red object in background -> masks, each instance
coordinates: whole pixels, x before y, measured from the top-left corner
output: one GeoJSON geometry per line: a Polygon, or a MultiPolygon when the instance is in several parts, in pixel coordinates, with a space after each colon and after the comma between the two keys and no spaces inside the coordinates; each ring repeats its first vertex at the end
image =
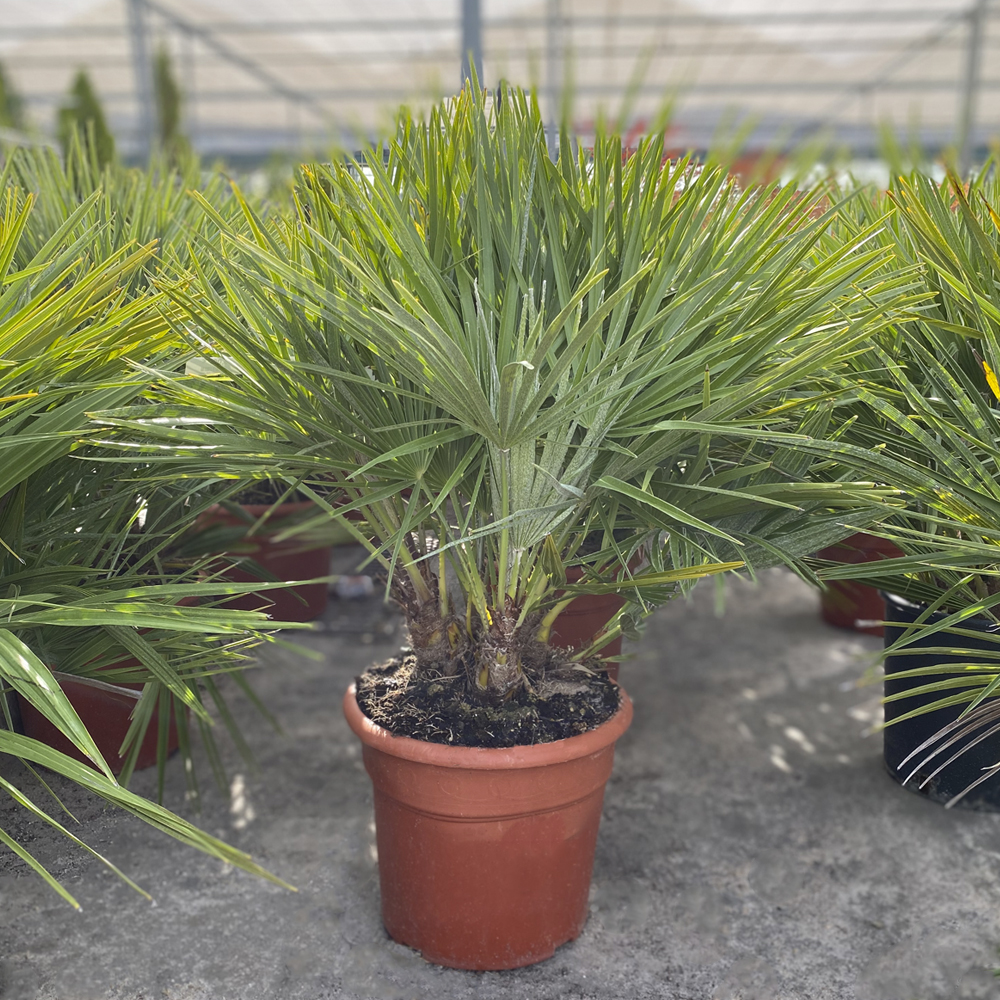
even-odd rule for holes
{"type": "MultiPolygon", "coordinates": [[[[549,640],[550,644],[561,648],[578,650],[590,644],[609,621],[623,606],[625,602],[618,594],[605,595],[582,595],[575,598],[558,616],[552,626],[549,640]]],[[[598,652],[601,657],[618,657],[622,650],[622,637],[618,636],[598,652]]],[[[612,661],[607,664],[608,675],[614,679],[618,677],[619,663],[612,661]]],[[[575,582],[571,577],[569,582],[575,582]]]]}
{"type": "MultiPolygon", "coordinates": [[[[120,774],[126,760],[118,753],[131,724],[131,716],[143,687],[141,682],[120,682],[99,686],[64,675],[56,679],[114,773],[120,774]]],[[[24,698],[17,696],[23,734],[39,741],[83,763],[94,766],[62,732],[24,698]]],[[[134,770],[141,770],[156,764],[159,738],[159,720],[157,707],[140,747],[134,770]]],[[[174,709],[172,705],[167,742],[167,756],[178,750],[179,744],[174,709]]],[[[122,669],[140,665],[136,658],[128,657],[102,669],[122,669]]],[[[192,606],[199,604],[199,597],[189,596],[178,600],[177,606],[192,606]]],[[[151,630],[144,628],[138,631],[143,634],[151,630]]]]}
{"type": "MultiPolygon", "coordinates": [[[[135,695],[110,690],[61,676],[59,684],[114,773],[120,774],[125,762],[118,752],[131,724],[131,715],[143,686],[139,683],[115,683],[114,688],[136,691],[135,695]]],[[[62,732],[23,698],[17,696],[24,735],[37,740],[81,762],[94,766],[69,740],[62,732]]],[[[156,763],[159,737],[158,710],[154,708],[154,714],[141,745],[134,770],[148,768],[156,763]]],[[[168,754],[177,750],[179,740],[172,707],[167,745],[168,754]]],[[[137,664],[137,660],[131,659],[114,665],[120,667],[137,664]]]]}
{"type": "MultiPolygon", "coordinates": [[[[269,518],[263,531],[246,540],[251,548],[238,554],[253,560],[280,580],[300,580],[329,575],[331,546],[303,550],[303,541],[294,537],[281,542],[271,541],[272,536],[278,533],[282,521],[315,506],[312,501],[280,504],[269,518]]],[[[283,589],[275,589],[235,596],[219,606],[235,610],[258,610],[266,612],[275,621],[311,621],[322,614],[328,602],[328,584],[314,583],[283,589]]],[[[199,523],[202,528],[215,524],[250,527],[249,523],[219,505],[208,510],[199,523]]],[[[259,576],[237,567],[225,571],[225,578],[235,582],[263,582],[259,576]]],[[[255,521],[273,507],[267,504],[239,505],[255,521]]]]}
{"type": "Polygon", "coordinates": [[[577,736],[548,743],[500,749],[453,746],[394,736],[361,713],[352,684],[342,704],[349,725],[362,742],[364,764],[373,784],[383,924],[394,940],[420,950],[428,961],[455,968],[485,970],[517,968],[549,958],[558,946],[578,936],[587,918],[589,889],[605,785],[612,770],[615,743],[630,725],[633,707],[623,691],[620,710],[603,725],[577,736]]]}
{"type": "MultiPolygon", "coordinates": [[[[885,607],[883,599],[875,588],[860,582],[844,580],[829,581],[826,590],[821,592],[821,617],[828,623],[838,627],[847,628],[880,637],[884,634],[882,625],[860,627],[855,623],[860,620],[879,621],[885,619],[885,607]]],[[[863,533],[857,533],[835,545],[821,550],[816,554],[820,558],[850,564],[864,563],[887,558],[900,557],[905,554],[892,543],[880,538],[863,533]]]]}
{"type": "MultiPolygon", "coordinates": [[[[557,617],[551,628],[549,641],[551,645],[562,648],[579,650],[590,644],[626,602],[624,598],[617,594],[601,595],[581,595],[573,599],[557,617]]],[[[607,658],[621,656],[623,638],[619,636],[599,651],[598,655],[607,658]]],[[[567,567],[567,583],[577,583],[584,575],[582,567],[567,567]]],[[[619,670],[619,663],[610,661],[606,667],[610,677],[617,681],[619,670]]],[[[635,556],[629,563],[630,570],[634,570],[640,565],[641,557],[635,556]]]]}

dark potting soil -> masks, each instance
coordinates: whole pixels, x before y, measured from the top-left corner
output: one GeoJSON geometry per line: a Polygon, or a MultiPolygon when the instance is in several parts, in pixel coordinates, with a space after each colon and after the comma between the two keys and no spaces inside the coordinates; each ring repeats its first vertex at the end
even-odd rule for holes
{"type": "Polygon", "coordinates": [[[619,690],[595,659],[594,670],[563,662],[528,687],[519,688],[502,706],[483,705],[469,699],[463,676],[435,676],[415,672],[416,657],[405,655],[369,669],[356,679],[357,702],[364,715],[394,734],[437,743],[471,747],[502,748],[551,742],[583,733],[610,719],[620,705],[619,690]]]}

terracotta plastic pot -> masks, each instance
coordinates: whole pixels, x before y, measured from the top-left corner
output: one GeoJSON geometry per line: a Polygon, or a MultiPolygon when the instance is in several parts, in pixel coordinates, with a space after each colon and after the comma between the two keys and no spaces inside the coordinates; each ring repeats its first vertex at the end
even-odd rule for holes
{"type": "MultiPolygon", "coordinates": [[[[963,651],[954,655],[932,653],[890,656],[885,659],[884,692],[886,696],[903,693],[925,684],[962,676],[957,674],[939,674],[898,679],[893,676],[897,672],[941,664],[978,662],[995,669],[997,662],[976,655],[983,652],[997,653],[998,644],[986,637],[986,633],[998,631],[998,626],[984,618],[972,618],[962,623],[961,629],[983,633],[983,638],[939,633],[915,640],[910,648],[950,646],[963,651]]],[[[902,787],[943,805],[983,775],[982,769],[997,763],[997,745],[994,739],[987,739],[973,746],[920,788],[925,779],[954,753],[972,740],[965,736],[902,787]]],[[[901,785],[920,760],[916,757],[901,768],[902,762],[918,747],[959,716],[965,705],[955,705],[886,726],[883,735],[885,764],[890,775],[901,785]]],[[[894,595],[884,595],[886,612],[885,646],[899,639],[906,627],[914,622],[924,607],[894,595]]],[[[956,804],[984,811],[1000,811],[1000,777],[993,777],[979,786],[956,804]]],[[[945,693],[920,694],[885,704],[886,723],[941,698],[945,693]]],[[[933,623],[943,619],[944,613],[936,612],[928,620],[933,623]]]]}
{"type": "MultiPolygon", "coordinates": [[[[549,644],[566,649],[581,649],[590,644],[624,605],[626,600],[617,594],[602,595],[582,595],[574,598],[555,620],[550,633],[549,644]]],[[[619,636],[603,648],[598,655],[607,658],[621,656],[623,639],[619,636]]],[[[567,582],[576,583],[584,576],[583,570],[579,567],[568,567],[567,572],[567,582]]],[[[610,678],[617,680],[620,665],[612,660],[606,667],[610,678]]],[[[641,563],[641,557],[633,557],[628,566],[632,571],[641,563]]]]}
{"type": "MultiPolygon", "coordinates": [[[[882,597],[876,588],[856,581],[838,580],[828,582],[826,590],[821,592],[821,617],[828,623],[838,627],[851,629],[875,636],[883,636],[883,627],[879,625],[858,626],[857,621],[882,621],[886,615],[882,597]]],[[[883,539],[863,533],[857,533],[835,545],[821,550],[816,554],[819,558],[851,564],[870,562],[885,558],[899,557],[905,554],[899,548],[883,539]]]]}
{"type": "MultiPolygon", "coordinates": [[[[108,764],[116,775],[121,773],[126,760],[118,753],[131,725],[131,717],[144,684],[131,682],[95,683],[62,675],[57,678],[60,686],[82,721],[108,764]]],[[[83,763],[94,766],[48,719],[23,698],[16,696],[23,734],[39,741],[83,763]]],[[[157,764],[159,737],[158,714],[155,710],[138,753],[134,770],[141,770],[157,764]]],[[[180,747],[174,711],[172,706],[167,739],[167,755],[174,753],[180,747]]],[[[121,669],[140,665],[135,657],[128,657],[108,666],[121,669]]],[[[199,597],[181,597],[177,606],[193,606],[199,604],[199,597]]],[[[139,629],[140,634],[148,633],[148,628],[139,629]]]]}
{"type": "MultiPolygon", "coordinates": [[[[553,624],[550,635],[550,644],[565,649],[581,649],[590,643],[624,605],[624,600],[617,594],[605,595],[582,595],[575,598],[559,615],[553,624]]],[[[599,655],[606,658],[619,656],[622,651],[622,638],[620,636],[600,650],[599,655]]],[[[609,676],[617,680],[619,666],[618,662],[610,662],[607,667],[609,676]]]]}
{"type": "MultiPolygon", "coordinates": [[[[59,679],[59,684],[114,773],[119,775],[126,761],[118,753],[131,724],[131,716],[142,688],[139,683],[120,683],[97,686],[64,677],[59,679]]],[[[55,726],[23,698],[17,697],[24,735],[37,740],[83,763],[92,764],[55,726]]],[[[135,766],[136,771],[157,764],[159,724],[155,712],[142,742],[135,766]]],[[[177,750],[179,737],[172,709],[167,744],[168,754],[177,750]]]]}
{"type": "MultiPolygon", "coordinates": [[[[247,540],[251,547],[238,553],[253,560],[280,580],[308,579],[328,575],[330,566],[331,546],[303,550],[303,541],[294,537],[281,542],[271,541],[282,521],[315,506],[312,501],[281,504],[266,522],[273,527],[247,540]]],[[[323,613],[328,603],[328,587],[326,583],[314,583],[235,596],[220,606],[237,610],[264,610],[276,621],[311,621],[323,613]]],[[[200,523],[203,528],[213,524],[250,527],[248,523],[220,506],[210,508],[200,523]]],[[[259,576],[237,567],[226,571],[226,578],[236,582],[254,582],[260,580],[259,576]]],[[[255,520],[272,508],[266,504],[241,505],[245,512],[255,520]]]]}
{"type": "Polygon", "coordinates": [[[364,763],[373,783],[383,923],[394,940],[420,950],[428,961],[458,969],[495,970],[522,967],[550,957],[558,946],[577,937],[586,921],[590,880],[605,785],[613,767],[614,744],[630,725],[633,706],[623,691],[621,709],[598,729],[557,742],[504,749],[456,747],[397,737],[372,722],[358,708],[353,684],[342,703],[347,721],[362,742],[364,763]]]}

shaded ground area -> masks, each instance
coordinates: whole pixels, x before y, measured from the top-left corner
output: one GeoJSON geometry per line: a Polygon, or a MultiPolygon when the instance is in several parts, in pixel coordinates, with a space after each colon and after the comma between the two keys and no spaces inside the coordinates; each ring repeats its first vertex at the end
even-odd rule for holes
{"type": "MultiPolygon", "coordinates": [[[[315,663],[282,649],[269,649],[254,684],[286,729],[278,736],[240,702],[237,711],[260,762],[255,774],[230,752],[231,801],[207,786],[201,824],[238,845],[300,889],[295,895],[231,871],[72,791],[67,794],[88,839],[155,895],[151,906],[81,854],[2,804],[0,826],[22,832],[85,905],[77,915],[7,854],[0,855],[0,995],[6,1000],[325,1000],[329,998],[663,998],[669,1000],[951,1000],[1000,997],[991,969],[1000,963],[1000,816],[942,809],[898,788],[882,770],[878,737],[863,737],[878,711],[877,687],[856,687],[879,641],[826,627],[818,620],[816,595],[787,574],[774,572],[755,587],[730,583],[725,617],[716,618],[711,586],[655,615],[621,674],[635,702],[635,722],[620,744],[598,845],[590,919],[581,937],[533,969],[481,974],[442,970],[388,939],[380,924],[370,787],[338,704],[348,683],[368,662],[391,655],[401,639],[393,616],[376,601],[333,603],[321,631],[300,640],[323,656],[315,663]]],[[[167,804],[183,811],[183,778],[176,759],[169,768],[167,804]]],[[[136,790],[153,790],[154,775],[137,775],[136,790]]]]}

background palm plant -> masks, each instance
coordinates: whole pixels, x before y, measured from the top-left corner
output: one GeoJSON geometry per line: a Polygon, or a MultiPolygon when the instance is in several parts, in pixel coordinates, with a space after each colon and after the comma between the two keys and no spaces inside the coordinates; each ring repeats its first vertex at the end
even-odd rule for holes
{"type": "Polygon", "coordinates": [[[805,194],[778,186],[743,192],[718,166],[698,172],[689,161],[666,162],[661,135],[647,139],[627,158],[617,137],[598,132],[593,150],[576,149],[564,135],[558,162],[548,160],[541,116],[526,94],[505,88],[490,105],[470,89],[420,123],[405,115],[384,152],[301,171],[294,218],[265,222],[244,202],[245,223],[238,227],[203,202],[220,235],[203,242],[192,274],[167,289],[215,374],[182,379],[163,372],[153,408],[106,411],[100,418],[170,475],[280,476],[306,490],[320,478],[343,486],[349,501],[331,513],[361,512],[365,524],[352,530],[387,574],[389,590],[405,610],[419,664],[466,677],[473,695],[498,701],[523,682],[525,662],[567,599],[578,592],[625,592],[631,604],[593,648],[697,578],[730,568],[789,561],[843,535],[844,509],[863,522],[878,516],[884,494],[863,483],[820,481],[785,431],[826,431],[829,401],[804,389],[813,374],[855,350],[899,308],[907,278],[881,269],[889,255],[864,233],[820,258],[813,252],[829,221],[819,190],[805,194]],[[613,572],[641,551],[650,563],[641,573],[613,572]],[[567,585],[569,566],[582,567],[583,581],[567,585]]]}
{"type": "Polygon", "coordinates": [[[71,145],[81,139],[87,150],[87,155],[92,158],[102,167],[113,162],[116,154],[115,139],[108,126],[102,105],[86,70],[81,68],[77,72],[70,88],[67,102],[57,113],[57,134],[64,153],[68,154],[71,145]]]}
{"type": "Polygon", "coordinates": [[[1000,622],[1000,485],[997,364],[1000,359],[999,233],[1000,190],[990,165],[965,185],[952,173],[940,184],[919,171],[894,178],[889,192],[867,192],[838,217],[839,232],[829,239],[853,238],[877,217],[886,221],[877,238],[899,260],[919,267],[928,295],[904,322],[883,328],[865,351],[852,356],[852,371],[830,385],[850,392],[841,398],[851,416],[836,447],[807,445],[805,450],[834,456],[859,475],[899,487],[907,502],[877,532],[892,539],[907,555],[870,564],[820,568],[820,577],[862,579],[923,606],[915,624],[886,649],[886,655],[940,657],[946,662],[893,673],[894,679],[913,683],[891,701],[935,694],[941,696],[895,717],[894,724],[928,712],[960,706],[966,714],[911,761],[915,770],[972,738],[993,736],[1000,713],[1000,649],[970,652],[966,639],[989,640],[982,622],[1000,622]]]}
{"type": "Polygon", "coordinates": [[[87,239],[88,253],[104,261],[130,244],[152,248],[148,256],[120,285],[134,296],[149,287],[151,279],[161,271],[190,267],[192,243],[212,222],[188,193],[194,189],[220,213],[230,218],[240,211],[224,177],[219,172],[205,172],[194,154],[157,159],[146,169],[125,166],[116,159],[103,163],[77,132],[72,133],[64,158],[48,147],[20,147],[9,151],[0,179],[5,189],[19,190],[21,198],[32,196],[34,204],[15,251],[14,265],[20,267],[70,240],[87,239]]]}
{"type": "MultiPolygon", "coordinates": [[[[840,401],[850,411],[850,422],[841,437],[843,455],[857,472],[901,487],[910,498],[893,519],[893,529],[906,550],[934,556],[934,568],[919,572],[918,560],[879,562],[856,570],[888,584],[918,601],[959,608],[995,593],[993,578],[997,554],[992,532],[999,512],[996,473],[997,391],[989,387],[998,358],[996,278],[1000,275],[996,241],[1000,192],[988,169],[965,187],[953,174],[941,185],[919,172],[895,179],[891,191],[856,200],[837,218],[843,232],[831,239],[853,238],[877,216],[886,220],[877,238],[900,260],[920,267],[927,296],[904,321],[884,327],[867,348],[851,357],[852,372],[831,384],[850,390],[840,401]]],[[[827,578],[852,570],[824,572],[827,578]]]]}
{"type": "MultiPolygon", "coordinates": [[[[247,650],[263,638],[261,615],[176,606],[180,598],[241,589],[197,581],[197,565],[169,565],[170,546],[197,513],[197,489],[178,490],[148,482],[141,461],[125,468],[102,463],[100,451],[88,445],[86,411],[132,401],[145,383],[136,361],[167,363],[178,354],[172,332],[151,295],[128,296],[125,288],[151,258],[155,247],[127,245],[101,260],[99,232],[80,236],[64,225],[20,269],[15,264],[33,206],[32,197],[7,184],[0,216],[0,577],[0,696],[6,728],[0,728],[0,753],[21,759],[43,788],[52,791],[33,768],[41,764],[188,844],[248,870],[272,878],[242,853],[125,788],[145,731],[155,717],[160,721],[162,759],[169,715],[175,715],[185,756],[189,757],[188,710],[212,744],[206,697],[229,717],[213,676],[245,667],[247,650]],[[61,674],[85,683],[143,682],[125,747],[126,767],[119,782],[57,682],[61,674]],[[8,692],[14,692],[55,725],[93,766],[87,765],[14,731],[8,692]]],[[[26,783],[0,776],[1,788],[25,809],[81,842],[30,797],[26,783]]],[[[0,839],[71,903],[72,897],[19,842],[0,829],[0,839]]]]}

